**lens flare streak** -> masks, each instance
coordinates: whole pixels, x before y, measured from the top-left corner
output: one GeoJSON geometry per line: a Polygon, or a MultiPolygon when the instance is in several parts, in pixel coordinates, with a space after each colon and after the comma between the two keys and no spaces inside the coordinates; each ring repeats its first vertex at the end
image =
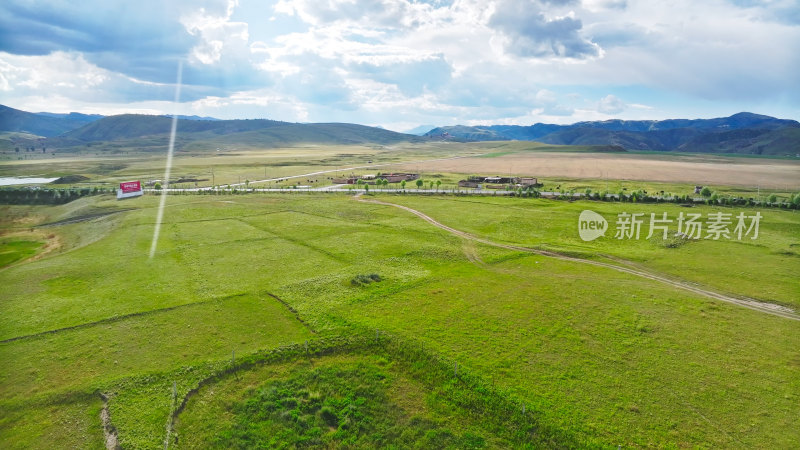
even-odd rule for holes
{"type": "Polygon", "coordinates": [[[179,62],[178,66],[176,87],[174,100],[175,110],[172,118],[171,129],[166,162],[165,173],[163,179],[163,189],[160,196],[160,201],[159,205],[149,254],[149,258],[152,259],[156,251],[167,196],[166,191],[168,189],[174,150],[174,146],[177,128],[178,116],[178,106],[182,81],[182,62],[179,62]]]}

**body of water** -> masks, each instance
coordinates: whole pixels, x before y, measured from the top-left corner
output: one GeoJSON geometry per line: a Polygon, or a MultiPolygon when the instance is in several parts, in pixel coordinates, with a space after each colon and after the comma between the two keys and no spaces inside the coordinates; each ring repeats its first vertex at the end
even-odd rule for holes
{"type": "Polygon", "coordinates": [[[49,183],[58,179],[59,178],[51,178],[29,177],[0,177],[0,186],[22,185],[31,184],[44,184],[49,183]]]}

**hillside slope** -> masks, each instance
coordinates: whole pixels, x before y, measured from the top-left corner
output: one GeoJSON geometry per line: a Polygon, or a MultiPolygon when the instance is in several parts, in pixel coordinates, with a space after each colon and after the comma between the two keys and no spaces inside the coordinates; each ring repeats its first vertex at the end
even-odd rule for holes
{"type": "Polygon", "coordinates": [[[32,113],[15,109],[0,104],[0,132],[15,132],[28,133],[39,136],[49,137],[53,137],[75,129],[102,118],[102,116],[96,115],[89,115],[77,113],[62,114],[42,113],[32,113]]]}
{"type": "Polygon", "coordinates": [[[618,145],[630,150],[675,151],[717,153],[732,153],[778,155],[793,155],[800,152],[800,123],[793,120],[778,119],[768,116],[750,113],[739,113],[729,117],[710,119],[674,119],[658,121],[634,121],[614,120],[591,122],[580,122],[570,125],[543,124],[539,123],[529,126],[498,125],[478,126],[452,126],[435,128],[425,135],[431,138],[470,141],[499,140],[533,140],[549,144],[566,145],[618,145]]]}
{"type": "MultiPolygon", "coordinates": [[[[197,120],[179,119],[177,126],[176,149],[211,150],[224,146],[279,147],[308,143],[344,145],[349,144],[391,144],[401,142],[418,142],[427,140],[427,138],[395,132],[379,128],[347,123],[292,123],[261,119],[251,120],[197,120]]],[[[60,150],[90,146],[100,149],[130,147],[145,151],[162,148],[168,141],[172,121],[171,117],[126,114],[107,117],[48,140],[47,146],[60,150]]]]}
{"type": "MultiPolygon", "coordinates": [[[[59,137],[87,142],[102,141],[113,141],[169,134],[171,128],[172,118],[164,116],[141,115],[135,114],[125,114],[123,115],[109,116],[64,134],[59,137]]],[[[212,135],[231,134],[257,130],[287,123],[268,120],[218,120],[214,121],[202,120],[178,119],[178,129],[182,135],[189,134],[205,133],[212,135]]]]}

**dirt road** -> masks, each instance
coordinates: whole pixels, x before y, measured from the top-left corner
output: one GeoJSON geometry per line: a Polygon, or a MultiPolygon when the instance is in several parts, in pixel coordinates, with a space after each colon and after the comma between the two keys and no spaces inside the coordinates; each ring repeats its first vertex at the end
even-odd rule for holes
{"type": "Polygon", "coordinates": [[[800,315],[790,308],[776,304],[758,301],[753,299],[734,297],[697,286],[692,283],[674,279],[654,273],[609,263],[573,257],[555,252],[499,243],[458,230],[441,223],[421,212],[405,206],[372,199],[363,199],[360,194],[355,197],[360,202],[376,204],[399,208],[409,212],[419,217],[433,225],[461,238],[500,248],[537,254],[562,260],[603,267],[656,281],[703,296],[730,303],[739,306],[788,319],[800,321],[800,315]]]}

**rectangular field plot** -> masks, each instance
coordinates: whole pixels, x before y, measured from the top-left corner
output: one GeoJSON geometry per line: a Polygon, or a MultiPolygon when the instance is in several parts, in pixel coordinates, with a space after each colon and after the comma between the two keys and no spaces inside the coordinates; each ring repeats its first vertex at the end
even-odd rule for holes
{"type": "Polygon", "coordinates": [[[0,354],[4,367],[0,375],[0,396],[6,399],[30,396],[43,393],[96,386],[106,380],[157,370],[164,370],[196,362],[229,357],[235,351],[243,354],[252,351],[308,338],[312,334],[288,309],[269,296],[240,295],[159,311],[154,311],[114,321],[101,322],[74,329],[1,343],[0,354]]]}
{"type": "Polygon", "coordinates": [[[794,212],[767,209],[758,211],[761,215],[758,239],[710,239],[688,240],[675,247],[666,247],[658,234],[649,240],[647,221],[642,225],[640,239],[615,239],[615,222],[619,213],[643,213],[646,221],[652,212],[659,216],[664,212],[674,221],[670,226],[671,233],[675,233],[679,214],[688,212],[705,216],[710,213],[722,212],[734,216],[740,212],[750,215],[756,213],[754,209],[704,205],[686,208],[670,204],[641,204],[598,202],[569,202],[545,200],[505,198],[428,198],[409,196],[386,196],[387,201],[415,208],[444,224],[498,242],[575,253],[585,258],[623,258],[648,268],[732,294],[793,306],[800,306],[800,290],[797,283],[797,274],[800,269],[800,215],[794,212]],[[584,209],[600,213],[609,222],[606,235],[590,242],[581,241],[578,232],[578,217],[584,209]]]}
{"type": "Polygon", "coordinates": [[[0,447],[8,449],[92,448],[104,448],[104,439],[100,416],[101,402],[99,395],[86,395],[75,396],[53,404],[40,404],[17,408],[0,407],[0,447]]]}
{"type": "Polygon", "coordinates": [[[341,315],[371,328],[378,328],[423,341],[426,347],[458,361],[523,398],[544,418],[543,423],[612,445],[649,446],[667,442],[690,446],[695,443],[724,446],[792,446],[799,436],[793,424],[800,411],[797,349],[800,344],[797,322],[698,297],[672,287],[598,267],[533,255],[493,264],[461,266],[411,289],[339,308],[341,315]]]}

